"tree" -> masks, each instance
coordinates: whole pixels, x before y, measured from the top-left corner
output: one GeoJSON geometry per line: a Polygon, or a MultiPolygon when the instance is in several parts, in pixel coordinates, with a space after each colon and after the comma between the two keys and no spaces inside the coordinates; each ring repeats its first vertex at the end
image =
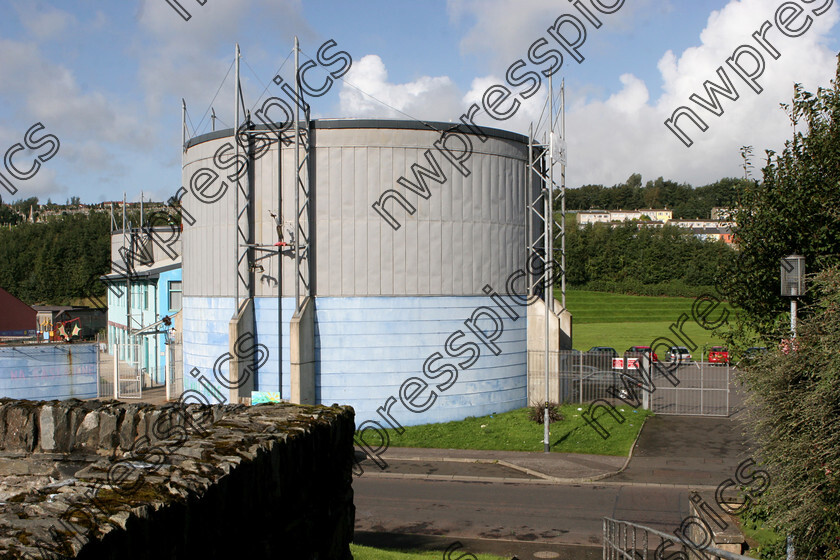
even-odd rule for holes
{"type": "Polygon", "coordinates": [[[722,270],[718,287],[739,310],[736,322],[725,336],[736,345],[754,344],[757,338],[774,351],[750,366],[740,376],[749,391],[751,421],[759,459],[773,478],[769,488],[762,497],[770,525],[794,538],[797,560],[840,559],[840,429],[840,225],[840,56],[832,88],[820,88],[814,95],[796,84],[792,104],[785,107],[796,129],[792,139],[787,141],[781,155],[767,150],[767,162],[762,171],[763,180],[738,187],[739,200],[734,211],[735,237],[740,249],[734,263],[722,270]],[[796,344],[779,340],[788,337],[788,299],[780,297],[780,259],[794,252],[805,256],[811,286],[802,301],[796,344]]]}
{"type": "Polygon", "coordinates": [[[23,223],[9,230],[0,228],[0,286],[27,303],[47,303],[64,304],[75,298],[104,294],[105,285],[95,285],[95,294],[88,293],[87,281],[90,277],[104,274],[109,270],[110,254],[109,216],[102,212],[95,212],[88,215],[63,216],[45,223],[23,223]]]}
{"type": "Polygon", "coordinates": [[[840,432],[837,428],[840,423],[840,269],[833,268],[817,274],[812,287],[812,300],[807,318],[798,324],[797,343],[769,353],[742,373],[741,377],[750,387],[748,412],[753,433],[758,446],[758,460],[770,476],[770,484],[760,500],[771,525],[782,535],[791,534],[794,539],[797,560],[837,560],[840,555],[840,432]]]}
{"type": "Polygon", "coordinates": [[[732,216],[736,222],[734,237],[739,247],[738,258],[720,273],[718,288],[733,304],[740,308],[737,322],[727,336],[735,346],[749,346],[757,339],[766,339],[776,332],[776,325],[787,321],[788,301],[780,296],[779,278],[781,257],[795,253],[805,256],[807,271],[818,272],[840,263],[840,137],[840,60],[837,76],[831,89],[820,88],[816,95],[804,91],[801,85],[797,84],[792,105],[786,108],[797,130],[780,155],[767,151],[768,162],[763,169],[763,181],[737,184],[739,199],[732,216]]]}

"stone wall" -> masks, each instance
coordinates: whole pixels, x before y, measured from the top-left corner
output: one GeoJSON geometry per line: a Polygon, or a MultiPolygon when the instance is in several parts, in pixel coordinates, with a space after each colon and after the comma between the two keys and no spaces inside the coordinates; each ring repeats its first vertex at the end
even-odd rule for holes
{"type": "MultiPolygon", "coordinates": [[[[695,493],[702,499],[698,502],[690,500],[689,507],[690,515],[700,519],[705,523],[704,527],[696,523],[691,525],[688,536],[696,543],[706,543],[720,550],[737,554],[744,554],[746,547],[746,540],[734,518],[726,512],[722,511],[716,502],[716,496],[712,491],[695,493]],[[701,508],[698,503],[706,505],[701,508]]],[[[706,553],[706,557],[712,560],[722,560],[718,556],[706,553]]],[[[730,511],[738,508],[741,504],[728,504],[730,511]]]]}
{"type": "Polygon", "coordinates": [[[208,406],[148,405],[93,401],[36,402],[0,400],[0,558],[155,559],[277,558],[349,560],[354,521],[351,468],[353,459],[353,410],[349,407],[300,406],[287,404],[208,406]]]}

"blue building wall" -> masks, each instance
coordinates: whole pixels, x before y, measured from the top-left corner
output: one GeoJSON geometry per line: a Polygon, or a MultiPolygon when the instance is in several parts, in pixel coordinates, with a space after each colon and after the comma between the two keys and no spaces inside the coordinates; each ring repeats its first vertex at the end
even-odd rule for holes
{"type": "MultiPolygon", "coordinates": [[[[160,273],[157,284],[158,302],[158,319],[168,316],[171,317],[180,310],[180,303],[173,300],[172,288],[180,288],[182,277],[182,269],[179,268],[160,273]],[[179,283],[174,286],[173,283],[179,283]]],[[[165,382],[166,343],[164,334],[157,335],[158,345],[157,369],[159,373],[158,378],[165,382]]]]}
{"type": "MultiPolygon", "coordinates": [[[[124,347],[120,353],[120,360],[138,359],[141,368],[145,368],[155,382],[162,384],[165,380],[165,336],[161,334],[134,336],[128,334],[127,329],[128,322],[126,280],[111,280],[112,285],[108,290],[108,332],[109,352],[112,356],[115,351],[115,343],[140,345],[139,356],[130,356],[124,347]]],[[[131,286],[132,322],[135,328],[139,325],[147,326],[156,322],[166,315],[171,316],[179,310],[171,308],[170,282],[180,282],[182,277],[182,268],[178,268],[161,273],[158,278],[152,278],[144,280],[132,280],[131,286]]]]}
{"type": "Polygon", "coordinates": [[[290,377],[290,323],[294,312],[295,302],[294,298],[283,298],[281,305],[282,316],[280,326],[280,356],[277,355],[278,335],[277,298],[255,298],[255,317],[257,332],[257,342],[269,349],[269,356],[267,362],[257,371],[255,390],[266,392],[278,392],[280,385],[280,376],[278,372],[282,371],[282,398],[288,398],[291,392],[290,377]]]}
{"type": "MultiPolygon", "coordinates": [[[[316,400],[323,404],[348,404],[354,407],[358,425],[364,421],[378,419],[377,411],[391,396],[400,401],[400,389],[406,379],[413,377],[426,380],[431,386],[420,400],[425,401],[435,392],[434,403],[422,412],[413,412],[398,402],[389,409],[401,425],[441,422],[518,408],[527,405],[527,330],[525,305],[511,303],[511,310],[520,317],[514,321],[488,297],[416,297],[397,297],[315,298],[316,400]],[[489,310],[476,321],[476,328],[488,333],[498,333],[496,340],[482,341],[464,324],[479,309],[489,310]],[[442,384],[451,376],[442,372],[446,366],[455,371],[456,380],[443,389],[435,388],[433,383],[442,384]],[[429,375],[424,376],[424,363],[438,352],[441,358],[430,363],[429,375]],[[445,346],[449,337],[455,337],[448,351],[445,346]]],[[[184,298],[184,388],[197,390],[211,397],[211,392],[196,381],[200,376],[221,390],[213,375],[213,363],[228,352],[228,323],[233,313],[233,300],[229,298],[193,298],[184,298]],[[194,377],[188,373],[196,367],[201,372],[194,377]]],[[[273,298],[255,298],[257,341],[269,348],[269,359],[256,375],[256,391],[278,392],[278,370],[283,372],[283,398],[289,397],[289,327],[294,303],[291,297],[282,300],[281,361],[277,356],[277,300],[273,298]]]]}
{"type": "Polygon", "coordinates": [[[523,407],[527,404],[527,331],[525,305],[513,307],[519,316],[515,322],[502,312],[489,297],[391,297],[317,298],[316,303],[316,398],[323,404],[351,404],[356,412],[356,424],[380,418],[376,409],[383,406],[391,396],[400,401],[400,388],[407,378],[416,377],[431,386],[417,397],[421,404],[435,398],[428,410],[414,413],[398,402],[390,410],[400,424],[407,425],[450,421],[523,407]],[[489,344],[499,350],[498,356],[463,324],[481,307],[496,311],[501,320],[501,330],[489,319],[478,319],[477,327],[489,333],[500,331],[499,338],[489,344]],[[424,375],[424,363],[438,352],[441,358],[429,363],[429,375],[424,375]],[[448,352],[445,346],[448,338],[454,336],[453,342],[456,352],[448,352]],[[461,367],[474,351],[477,355],[474,363],[461,367]],[[434,387],[455,378],[451,386],[443,390],[434,387]],[[442,371],[447,364],[455,373],[456,377],[442,371]]]}
{"type": "Polygon", "coordinates": [[[98,344],[47,344],[41,345],[5,346],[0,347],[0,396],[17,399],[46,400],[75,398],[84,399],[97,397],[98,363],[98,344]]]}

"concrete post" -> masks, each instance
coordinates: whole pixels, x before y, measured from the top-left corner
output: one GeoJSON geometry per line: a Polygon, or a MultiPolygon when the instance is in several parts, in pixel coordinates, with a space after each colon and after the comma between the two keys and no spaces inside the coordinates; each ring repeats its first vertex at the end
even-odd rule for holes
{"type": "Polygon", "coordinates": [[[300,312],[294,315],[290,324],[290,383],[291,387],[290,402],[297,404],[315,404],[315,370],[314,329],[315,303],[313,298],[305,297],[301,305],[300,312]]]}

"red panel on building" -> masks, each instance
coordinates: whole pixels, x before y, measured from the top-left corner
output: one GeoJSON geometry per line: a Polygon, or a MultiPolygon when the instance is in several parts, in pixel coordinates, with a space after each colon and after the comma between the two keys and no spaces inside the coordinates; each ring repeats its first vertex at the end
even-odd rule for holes
{"type": "Polygon", "coordinates": [[[23,336],[35,334],[36,324],[36,311],[0,287],[0,336],[23,336]]]}

